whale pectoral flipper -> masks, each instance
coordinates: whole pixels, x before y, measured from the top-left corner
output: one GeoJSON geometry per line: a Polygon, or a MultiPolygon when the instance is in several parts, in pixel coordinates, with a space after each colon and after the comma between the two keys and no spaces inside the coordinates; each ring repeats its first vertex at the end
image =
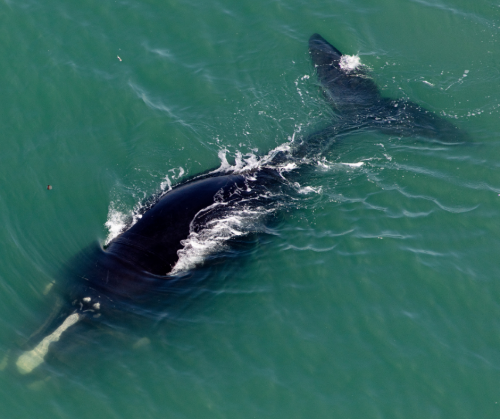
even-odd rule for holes
{"type": "Polygon", "coordinates": [[[73,313],[65,319],[63,323],[51,334],[45,337],[34,349],[25,352],[20,356],[16,362],[17,369],[22,374],[28,374],[41,364],[48,352],[50,344],[59,340],[63,332],[80,320],[81,315],[77,313],[73,313]]]}

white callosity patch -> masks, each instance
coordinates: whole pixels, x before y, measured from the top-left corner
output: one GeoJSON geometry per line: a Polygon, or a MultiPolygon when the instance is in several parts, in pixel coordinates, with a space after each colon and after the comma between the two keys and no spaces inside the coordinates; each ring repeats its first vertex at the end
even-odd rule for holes
{"type": "Polygon", "coordinates": [[[31,372],[43,362],[51,343],[59,341],[60,338],[63,332],[73,325],[80,319],[80,315],[78,313],[74,313],[66,318],[64,322],[51,334],[44,338],[35,348],[30,351],[25,352],[20,356],[16,362],[16,366],[21,374],[27,374],[31,372]]]}
{"type": "Polygon", "coordinates": [[[347,72],[353,71],[354,70],[358,68],[361,64],[361,62],[359,56],[355,55],[352,56],[348,55],[342,55],[340,61],[339,65],[341,69],[347,72]]]}

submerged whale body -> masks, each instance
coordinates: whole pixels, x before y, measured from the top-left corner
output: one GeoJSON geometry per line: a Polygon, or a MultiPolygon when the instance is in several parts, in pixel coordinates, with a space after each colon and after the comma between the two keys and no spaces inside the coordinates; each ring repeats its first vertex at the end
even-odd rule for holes
{"type": "Polygon", "coordinates": [[[279,190],[283,190],[289,181],[285,175],[285,167],[295,167],[294,176],[300,175],[300,169],[308,165],[311,157],[320,154],[339,138],[355,130],[378,130],[392,135],[425,137],[441,141],[463,141],[467,136],[449,122],[407,100],[396,100],[384,97],[363,67],[346,64],[346,57],[319,35],[315,34],[309,39],[309,52],[325,95],[337,114],[335,124],[267,155],[260,166],[243,173],[217,171],[189,180],[158,197],[137,222],[96,253],[86,272],[67,293],[65,305],[45,329],[30,350],[23,352],[16,361],[17,369],[23,374],[29,373],[43,362],[52,343],[58,341],[64,332],[82,319],[98,317],[106,314],[106,308],[121,300],[140,299],[142,295],[153,293],[174,277],[172,273],[187,238],[222,219],[231,217],[235,212],[263,213],[279,190]]]}

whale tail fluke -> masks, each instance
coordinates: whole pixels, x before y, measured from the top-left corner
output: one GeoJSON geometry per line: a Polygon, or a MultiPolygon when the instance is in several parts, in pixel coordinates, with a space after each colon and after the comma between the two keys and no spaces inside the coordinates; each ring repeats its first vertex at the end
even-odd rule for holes
{"type": "Polygon", "coordinates": [[[320,34],[314,33],[309,40],[309,52],[313,61],[315,65],[332,65],[335,63],[339,64],[342,54],[339,50],[325,40],[320,34]]]}
{"type": "Polygon", "coordinates": [[[378,87],[373,80],[369,77],[357,56],[349,56],[343,54],[318,34],[313,34],[309,40],[309,53],[316,70],[318,78],[324,90],[325,95],[328,101],[338,110],[343,113],[356,111],[360,108],[370,107],[381,99],[378,87]]]}
{"type": "Polygon", "coordinates": [[[342,133],[359,129],[375,129],[389,135],[406,136],[419,136],[445,142],[470,142],[469,136],[449,121],[422,107],[406,99],[393,99],[382,97],[377,86],[357,56],[349,56],[342,53],[318,34],[313,34],[309,40],[309,52],[325,96],[328,101],[339,114],[341,123],[335,131],[342,133]]]}

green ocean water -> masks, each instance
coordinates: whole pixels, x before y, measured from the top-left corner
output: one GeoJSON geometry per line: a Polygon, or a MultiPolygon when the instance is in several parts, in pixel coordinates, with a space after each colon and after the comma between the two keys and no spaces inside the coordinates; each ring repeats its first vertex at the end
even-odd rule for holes
{"type": "Polygon", "coordinates": [[[499,278],[500,132],[499,4],[489,1],[258,1],[64,1],[3,1],[0,5],[0,220],[0,418],[495,418],[500,416],[500,286],[499,278]],[[248,160],[330,123],[333,112],[322,96],[307,50],[308,37],[317,31],[344,53],[360,56],[385,96],[407,98],[455,123],[473,138],[470,144],[452,144],[366,132],[351,135],[325,155],[321,165],[299,181],[297,196],[273,225],[239,256],[196,267],[197,274],[205,278],[199,292],[169,299],[163,318],[125,320],[119,329],[102,326],[69,334],[40,369],[23,377],[12,367],[23,343],[49,315],[55,301],[44,291],[82,249],[96,243],[104,244],[112,230],[144,200],[164,187],[220,166],[223,154],[231,166],[242,156],[248,160]]]}

